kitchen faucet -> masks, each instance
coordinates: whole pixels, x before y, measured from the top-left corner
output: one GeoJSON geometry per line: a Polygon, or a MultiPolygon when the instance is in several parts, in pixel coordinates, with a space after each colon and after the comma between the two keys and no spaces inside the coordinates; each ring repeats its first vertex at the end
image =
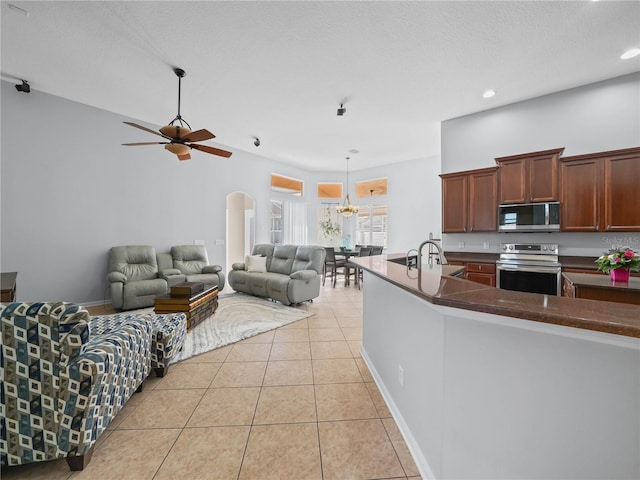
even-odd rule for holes
{"type": "Polygon", "coordinates": [[[417,267],[421,270],[422,262],[422,250],[424,246],[428,244],[435,246],[438,252],[439,260],[440,265],[447,265],[448,263],[445,257],[441,247],[436,241],[429,239],[431,240],[426,240],[422,242],[418,248],[417,267]]]}
{"type": "Polygon", "coordinates": [[[418,253],[418,250],[414,248],[409,250],[406,255],[406,263],[405,261],[406,266],[410,267],[410,259],[409,259],[411,252],[415,252],[418,253]]]}

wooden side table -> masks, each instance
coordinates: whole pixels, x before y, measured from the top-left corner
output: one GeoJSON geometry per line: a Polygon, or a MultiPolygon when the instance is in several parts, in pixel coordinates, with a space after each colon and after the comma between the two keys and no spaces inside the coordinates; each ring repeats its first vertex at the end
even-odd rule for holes
{"type": "Polygon", "coordinates": [[[17,272],[4,272],[0,274],[0,302],[15,302],[16,284],[17,272]]]}
{"type": "Polygon", "coordinates": [[[179,296],[168,294],[157,296],[154,302],[154,313],[159,314],[176,313],[180,312],[185,313],[187,320],[187,331],[190,331],[194,326],[215,313],[218,306],[218,291],[217,287],[211,287],[190,296],[179,296]]]}

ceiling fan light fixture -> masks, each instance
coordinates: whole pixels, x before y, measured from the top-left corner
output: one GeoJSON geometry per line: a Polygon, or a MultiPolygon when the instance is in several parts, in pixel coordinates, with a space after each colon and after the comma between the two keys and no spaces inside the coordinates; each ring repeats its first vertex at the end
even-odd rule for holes
{"type": "Polygon", "coordinates": [[[181,139],[187,136],[191,131],[189,128],[178,125],[170,125],[172,124],[161,127],[159,130],[163,135],[176,139],[181,139]]]}
{"type": "Polygon", "coordinates": [[[170,144],[166,144],[164,148],[176,155],[185,155],[189,153],[190,149],[190,147],[184,144],[176,143],[168,143],[170,144]]]}
{"type": "Polygon", "coordinates": [[[346,108],[342,105],[344,104],[340,104],[340,106],[337,111],[337,116],[343,116],[346,112],[346,108]]]}

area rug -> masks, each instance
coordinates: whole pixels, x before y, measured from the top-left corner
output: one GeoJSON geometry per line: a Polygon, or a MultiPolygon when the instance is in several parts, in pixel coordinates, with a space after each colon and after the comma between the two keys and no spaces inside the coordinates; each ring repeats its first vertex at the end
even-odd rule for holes
{"type": "Polygon", "coordinates": [[[214,314],[197,325],[189,332],[182,350],[172,362],[177,362],[268,331],[314,315],[308,312],[284,305],[265,299],[237,293],[219,296],[219,306],[214,314]]]}

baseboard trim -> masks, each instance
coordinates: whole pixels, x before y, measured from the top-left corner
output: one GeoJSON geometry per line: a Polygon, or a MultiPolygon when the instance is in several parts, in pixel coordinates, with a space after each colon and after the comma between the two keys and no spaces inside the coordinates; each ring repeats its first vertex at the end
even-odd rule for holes
{"type": "Polygon", "coordinates": [[[436,480],[436,477],[418,445],[407,424],[380,377],[367,354],[363,346],[360,353],[371,374],[397,425],[413,458],[422,478],[426,480],[436,480]]]}

